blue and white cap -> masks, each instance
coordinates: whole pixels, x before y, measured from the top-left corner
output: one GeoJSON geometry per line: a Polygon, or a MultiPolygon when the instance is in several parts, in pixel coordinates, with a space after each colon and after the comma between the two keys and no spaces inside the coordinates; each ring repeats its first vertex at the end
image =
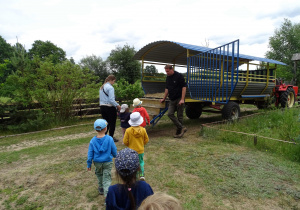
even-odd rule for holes
{"type": "Polygon", "coordinates": [[[115,159],[115,166],[118,173],[123,176],[127,176],[135,172],[139,167],[140,166],[139,161],[139,157],[137,152],[129,148],[125,148],[125,149],[119,151],[115,159]]]}
{"type": "Polygon", "coordinates": [[[94,123],[94,128],[96,131],[100,131],[104,129],[106,127],[107,127],[108,124],[106,120],[102,119],[97,119],[94,123]]]}

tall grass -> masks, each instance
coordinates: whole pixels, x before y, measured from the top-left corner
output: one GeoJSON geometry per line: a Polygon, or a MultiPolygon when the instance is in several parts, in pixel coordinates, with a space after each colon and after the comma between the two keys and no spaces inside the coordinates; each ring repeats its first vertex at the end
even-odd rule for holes
{"type": "Polygon", "coordinates": [[[212,127],[205,127],[201,133],[204,137],[211,138],[221,141],[241,145],[246,145],[260,150],[278,154],[290,160],[300,162],[300,108],[294,108],[292,109],[281,109],[265,112],[255,116],[247,118],[244,118],[232,123],[226,123],[215,125],[212,127]]]}

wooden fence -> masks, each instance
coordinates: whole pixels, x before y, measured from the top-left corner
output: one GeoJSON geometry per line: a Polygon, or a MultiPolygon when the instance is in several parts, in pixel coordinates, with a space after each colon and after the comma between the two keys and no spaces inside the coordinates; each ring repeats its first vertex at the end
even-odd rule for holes
{"type": "MultiPolygon", "coordinates": [[[[101,114],[99,104],[99,99],[95,99],[95,100],[91,102],[87,102],[84,100],[76,100],[72,106],[72,110],[73,116],[76,116],[81,118],[86,117],[93,117],[100,116],[101,114]]],[[[2,110],[6,110],[4,112],[0,113],[0,123],[2,123],[9,120],[11,117],[12,112],[10,110],[16,105],[12,104],[9,104],[5,105],[0,105],[2,110]]],[[[41,110],[41,104],[37,103],[33,103],[25,107],[17,107],[18,112],[23,112],[31,110],[41,110]]]]}

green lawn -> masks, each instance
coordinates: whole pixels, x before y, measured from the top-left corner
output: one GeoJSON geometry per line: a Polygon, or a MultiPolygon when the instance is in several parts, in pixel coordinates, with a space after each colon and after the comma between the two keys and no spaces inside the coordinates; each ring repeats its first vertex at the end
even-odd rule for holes
{"type": "MultiPolygon", "coordinates": [[[[148,133],[150,140],[145,149],[145,174],[146,180],[152,187],[155,192],[162,191],[177,197],[182,203],[184,209],[300,209],[300,162],[293,161],[280,152],[267,150],[261,145],[254,146],[253,142],[243,136],[234,135],[230,136],[224,132],[202,127],[204,123],[221,120],[221,115],[205,115],[196,120],[183,119],[188,131],[182,139],[174,139],[175,128],[165,115],[154,128],[148,129],[148,133]],[[239,138],[239,142],[227,140],[239,138]]],[[[56,130],[4,138],[0,138],[0,209],[103,209],[104,198],[98,194],[96,177],[93,172],[86,172],[86,156],[89,142],[94,134],[93,129],[94,118],[82,125],[56,130]]],[[[264,141],[264,145],[270,148],[275,146],[285,148],[285,143],[275,144],[264,141]]],[[[246,126],[244,120],[239,120],[240,127],[228,126],[238,130],[246,126]]],[[[116,137],[121,138],[121,129],[118,124],[116,130],[116,137]]],[[[122,142],[116,143],[118,150],[125,148],[122,142]]],[[[261,114],[251,117],[252,121],[265,114],[261,114]]],[[[116,183],[115,174],[113,169],[113,183],[116,183]]],[[[266,133],[271,137],[275,131],[266,133]]],[[[262,119],[269,119],[266,114],[262,119]]],[[[252,132],[250,129],[243,132],[252,132]]]]}

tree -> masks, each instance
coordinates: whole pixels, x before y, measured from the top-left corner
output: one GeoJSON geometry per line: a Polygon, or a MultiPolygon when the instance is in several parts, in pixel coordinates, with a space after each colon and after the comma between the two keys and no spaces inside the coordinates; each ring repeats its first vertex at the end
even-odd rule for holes
{"type": "Polygon", "coordinates": [[[158,72],[158,71],[154,65],[149,65],[151,66],[146,66],[145,69],[145,73],[152,74],[157,74],[158,72]]]}
{"type": "Polygon", "coordinates": [[[123,48],[118,46],[115,50],[112,50],[108,58],[109,66],[111,70],[115,75],[118,79],[123,78],[131,84],[134,84],[136,80],[140,79],[141,75],[140,66],[141,66],[139,61],[133,59],[133,55],[134,56],[136,52],[134,48],[126,44],[123,48]]]}
{"type": "Polygon", "coordinates": [[[292,56],[296,53],[300,53],[300,23],[293,24],[290,20],[284,18],[284,21],[280,27],[280,28],[275,30],[274,35],[269,38],[269,46],[270,50],[266,52],[266,57],[272,59],[281,61],[287,64],[287,66],[279,66],[277,73],[277,77],[285,78],[287,80],[297,79],[298,85],[300,81],[300,66],[299,64],[295,76],[294,69],[294,64],[291,60],[292,56]]]}
{"type": "Polygon", "coordinates": [[[69,60],[72,64],[76,64],[74,58],[72,56],[69,60]]]}
{"type": "Polygon", "coordinates": [[[63,49],[58,47],[52,43],[53,42],[47,41],[45,42],[40,40],[36,40],[33,44],[32,46],[33,46],[29,51],[29,55],[32,60],[34,56],[41,58],[43,61],[47,59],[45,58],[50,58],[53,63],[56,64],[66,60],[66,53],[63,49]]]}
{"type": "Polygon", "coordinates": [[[109,74],[109,71],[108,71],[106,62],[102,60],[103,59],[99,56],[98,58],[96,55],[91,55],[93,56],[87,56],[81,59],[79,63],[79,65],[83,68],[87,68],[97,76],[100,78],[95,81],[97,82],[104,82],[104,81],[109,74]]]}
{"type": "Polygon", "coordinates": [[[0,36],[0,63],[3,63],[5,59],[9,59],[12,56],[13,52],[13,47],[8,43],[7,43],[5,39],[0,36]]]}

